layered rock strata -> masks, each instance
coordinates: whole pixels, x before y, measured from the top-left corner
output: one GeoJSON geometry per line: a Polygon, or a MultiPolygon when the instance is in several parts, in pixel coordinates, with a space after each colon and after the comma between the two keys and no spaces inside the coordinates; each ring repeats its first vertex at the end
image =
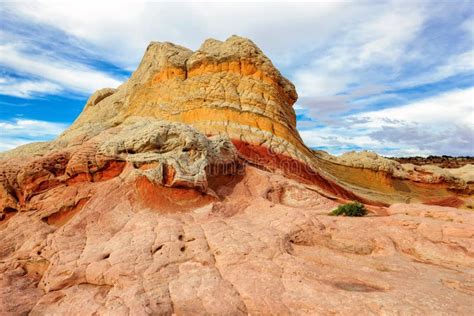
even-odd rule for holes
{"type": "Polygon", "coordinates": [[[149,46],[138,68],[127,82],[117,89],[102,89],[92,95],[81,115],[71,127],[57,141],[70,144],[83,141],[84,135],[93,135],[105,129],[118,125],[132,117],[146,117],[175,122],[180,122],[191,125],[206,135],[225,135],[229,137],[243,158],[247,161],[269,170],[280,170],[289,176],[311,183],[316,183],[330,193],[350,199],[358,199],[355,195],[337,184],[337,179],[332,179],[318,168],[317,161],[302,141],[296,129],[296,117],[292,106],[298,97],[294,85],[280,74],[271,62],[255,44],[248,39],[233,36],[223,42],[211,39],[206,41],[196,52],[174,44],[153,42],[149,46]]]}
{"type": "Polygon", "coordinates": [[[364,151],[360,152],[349,152],[337,157],[322,151],[314,151],[315,156],[319,159],[320,166],[334,177],[338,178],[341,183],[352,191],[369,199],[381,201],[390,204],[397,202],[413,203],[413,202],[474,209],[474,165],[468,164],[458,168],[441,168],[435,165],[416,165],[409,163],[400,163],[394,160],[382,157],[373,152],[364,151]]]}

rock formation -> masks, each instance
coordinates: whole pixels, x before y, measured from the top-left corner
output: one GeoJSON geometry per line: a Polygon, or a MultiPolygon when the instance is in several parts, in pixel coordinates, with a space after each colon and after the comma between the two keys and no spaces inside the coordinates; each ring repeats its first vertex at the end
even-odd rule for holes
{"type": "Polygon", "coordinates": [[[407,164],[407,163],[416,165],[420,166],[427,165],[433,165],[437,166],[441,168],[450,169],[457,169],[469,164],[472,165],[474,164],[474,156],[465,156],[455,157],[449,156],[443,155],[445,156],[434,156],[422,157],[418,156],[412,157],[390,157],[390,159],[395,160],[403,164],[407,164]]]}
{"type": "Polygon", "coordinates": [[[294,87],[250,40],[234,36],[223,42],[208,39],[197,52],[169,43],[151,43],[140,65],[128,81],[116,89],[102,89],[93,94],[76,122],[55,141],[26,145],[0,155],[0,315],[66,315],[309,314],[446,314],[467,315],[471,312],[474,245],[474,214],[464,209],[418,204],[390,204],[408,194],[416,202],[423,192],[405,190],[412,182],[424,185],[426,191],[439,192],[448,181],[459,189],[439,198],[459,198],[456,207],[465,207],[470,194],[454,172],[452,181],[427,175],[425,170],[416,169],[411,173],[397,163],[371,155],[369,160],[344,157],[338,158],[308,150],[297,133],[292,105],[298,98],[294,87]],[[328,212],[349,198],[369,203],[370,215],[363,218],[329,217],[328,212]]]}
{"type": "Polygon", "coordinates": [[[123,124],[129,120],[144,117],[188,124],[194,127],[206,135],[227,135],[245,160],[268,170],[280,170],[288,176],[310,183],[314,183],[328,192],[349,199],[358,199],[355,195],[337,184],[337,179],[333,179],[317,166],[317,161],[302,141],[296,129],[296,117],[292,106],[298,97],[294,85],[281,75],[271,62],[253,42],[244,38],[233,36],[223,42],[211,39],[204,42],[196,52],[174,44],[153,42],[149,45],[139,66],[128,81],[117,89],[102,89],[93,94],[87,103],[83,112],[72,126],[57,141],[69,144],[82,142],[83,140],[111,127],[123,124]]]}
{"type": "Polygon", "coordinates": [[[322,151],[314,151],[315,156],[319,159],[320,166],[334,177],[339,179],[340,183],[359,195],[369,199],[380,201],[390,204],[397,202],[414,203],[412,202],[474,209],[474,165],[468,164],[458,168],[441,168],[435,165],[416,165],[409,163],[402,163],[379,156],[375,153],[366,151],[345,153],[338,157],[332,156],[322,151]]]}

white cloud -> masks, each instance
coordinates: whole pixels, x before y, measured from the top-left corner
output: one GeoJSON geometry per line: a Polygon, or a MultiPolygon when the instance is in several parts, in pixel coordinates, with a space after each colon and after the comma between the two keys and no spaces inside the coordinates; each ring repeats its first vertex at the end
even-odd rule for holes
{"type": "Polygon", "coordinates": [[[32,142],[33,141],[41,141],[50,140],[54,138],[67,128],[67,124],[62,123],[25,119],[13,119],[15,120],[4,121],[0,121],[0,151],[12,149],[20,145],[32,142]]]}
{"type": "Polygon", "coordinates": [[[360,148],[372,150],[382,154],[395,156],[440,154],[463,155],[474,155],[474,87],[469,89],[452,91],[436,96],[406,104],[399,107],[389,108],[377,111],[364,112],[341,118],[339,122],[325,127],[306,130],[300,132],[305,143],[312,147],[325,147],[332,153],[337,154],[352,148],[360,148]]]}
{"type": "Polygon", "coordinates": [[[397,86],[401,88],[432,83],[445,79],[458,74],[463,74],[468,73],[474,71],[474,51],[471,50],[466,52],[456,55],[450,57],[443,63],[436,66],[432,71],[416,76],[410,78],[406,80],[401,81],[397,86]]]}
{"type": "Polygon", "coordinates": [[[297,87],[299,95],[302,97],[314,96],[325,97],[334,95],[344,90],[352,79],[349,75],[341,73],[339,74],[331,74],[323,69],[310,68],[308,69],[298,71],[293,75],[295,83],[297,87]]]}
{"type": "Polygon", "coordinates": [[[366,135],[357,135],[346,133],[341,133],[341,128],[325,127],[314,130],[310,130],[302,131],[300,133],[303,139],[308,146],[313,147],[318,147],[322,146],[326,147],[337,146],[337,147],[344,146],[356,146],[364,148],[372,148],[375,146],[380,146],[380,143],[366,135]]]}
{"type": "Polygon", "coordinates": [[[463,22],[461,26],[462,29],[467,32],[471,39],[471,40],[474,39],[474,17],[470,17],[463,22]]]}
{"type": "Polygon", "coordinates": [[[10,136],[40,137],[46,137],[53,136],[57,135],[63,131],[67,126],[66,124],[45,121],[25,119],[16,119],[12,121],[0,121],[0,127],[2,130],[2,134],[6,134],[10,136]]]}
{"type": "Polygon", "coordinates": [[[379,6],[376,10],[366,9],[364,20],[359,20],[358,15],[347,21],[340,29],[340,34],[329,42],[328,47],[321,55],[316,55],[308,67],[301,68],[293,75],[296,85],[299,89],[299,93],[303,96],[329,96],[345,90],[353,84],[366,85],[376,84],[382,76],[386,79],[387,75],[380,72],[380,67],[389,67],[394,73],[402,62],[414,57],[407,52],[407,47],[416,37],[421,28],[426,17],[424,12],[420,6],[416,4],[403,3],[403,5],[389,5],[379,6]],[[379,69],[373,72],[374,67],[379,69]]]}
{"type": "Polygon", "coordinates": [[[352,47],[342,47],[344,55],[355,50],[356,60],[354,67],[359,68],[376,65],[387,64],[391,66],[395,65],[403,58],[412,57],[407,54],[407,45],[416,38],[426,18],[425,14],[422,9],[416,3],[410,5],[406,3],[404,5],[389,9],[389,11],[375,18],[367,23],[361,24],[359,28],[354,31],[354,34],[349,33],[349,36],[355,36],[354,40],[360,44],[352,47]]]}
{"type": "Polygon", "coordinates": [[[283,66],[296,85],[301,96],[328,96],[336,94],[353,84],[372,84],[379,80],[396,76],[398,68],[406,61],[426,57],[407,46],[415,40],[429,15],[430,3],[395,1],[363,3],[354,3],[337,1],[258,3],[210,2],[204,3],[194,2],[97,1],[66,2],[34,1],[23,2],[6,3],[7,8],[37,23],[44,23],[58,28],[90,44],[101,57],[130,70],[135,69],[148,43],[153,40],[174,42],[195,49],[208,37],[224,39],[233,34],[251,37],[278,65],[283,66]],[[381,65],[391,67],[389,72],[380,72],[381,65]]]}
{"type": "Polygon", "coordinates": [[[0,95],[6,95],[24,98],[29,98],[33,97],[37,95],[46,94],[53,94],[57,93],[63,89],[59,86],[50,82],[44,81],[20,80],[9,78],[0,78],[0,95]]]}
{"type": "MultiPolygon", "coordinates": [[[[1,54],[0,64],[19,73],[27,74],[44,79],[47,81],[55,83],[60,86],[79,92],[85,92],[89,93],[101,88],[118,86],[121,82],[104,73],[88,68],[80,64],[65,60],[58,60],[43,56],[33,55],[22,52],[19,48],[8,44],[0,45],[0,56],[1,54]]],[[[52,84],[42,83],[40,88],[44,91],[47,87],[51,90],[54,86],[52,84]]],[[[34,89],[32,81],[26,81],[25,85],[29,86],[34,89]]]]}
{"type": "Polygon", "coordinates": [[[378,94],[388,88],[381,85],[365,85],[367,86],[352,89],[343,94],[334,95],[330,96],[300,97],[298,102],[299,109],[306,109],[308,110],[306,114],[311,118],[315,119],[321,122],[324,122],[335,119],[331,116],[346,112],[351,109],[363,108],[367,103],[378,99],[379,101],[384,98],[394,98],[388,94],[378,94]],[[370,97],[365,97],[368,95],[377,95],[370,97]],[[353,101],[356,98],[362,98],[359,100],[353,101]]]}
{"type": "Polygon", "coordinates": [[[474,126],[474,87],[463,90],[458,90],[447,92],[437,96],[425,99],[401,106],[387,109],[357,114],[357,117],[362,117],[371,119],[370,123],[365,123],[364,127],[376,127],[384,121],[391,120],[430,125],[434,128],[448,126],[455,124],[474,126]]]}
{"type": "Polygon", "coordinates": [[[338,27],[357,12],[361,11],[360,6],[348,3],[324,1],[318,2],[248,2],[244,3],[234,2],[208,2],[204,4],[199,2],[103,1],[57,2],[43,1],[7,3],[9,8],[33,21],[51,25],[90,43],[107,59],[127,68],[136,66],[146,47],[150,41],[170,41],[195,49],[207,38],[225,39],[234,33],[251,38],[274,60],[283,64],[288,64],[294,61],[294,56],[321,46],[338,33],[338,27]]]}

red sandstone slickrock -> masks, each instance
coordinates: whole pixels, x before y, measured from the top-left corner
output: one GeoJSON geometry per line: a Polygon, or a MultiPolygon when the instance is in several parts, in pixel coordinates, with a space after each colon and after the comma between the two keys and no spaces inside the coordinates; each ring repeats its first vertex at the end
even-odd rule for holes
{"type": "Polygon", "coordinates": [[[472,164],[450,172],[436,167],[401,164],[369,153],[349,154],[339,157],[309,150],[298,135],[293,107],[297,97],[294,86],[278,72],[271,62],[250,40],[234,36],[223,42],[208,39],[197,52],[169,43],[151,43],[139,67],[129,80],[116,89],[102,89],[93,94],[76,122],[55,141],[26,145],[0,155],[0,315],[186,315],[205,314],[430,315],[472,315],[474,294],[474,229],[472,164]],[[358,200],[367,204],[370,214],[362,218],[327,216],[331,210],[347,200],[358,200]]]}

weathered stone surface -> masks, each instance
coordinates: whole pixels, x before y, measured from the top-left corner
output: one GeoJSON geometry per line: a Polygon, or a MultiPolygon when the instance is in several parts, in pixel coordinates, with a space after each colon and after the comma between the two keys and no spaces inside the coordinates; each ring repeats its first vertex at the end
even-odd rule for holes
{"type": "Polygon", "coordinates": [[[207,137],[195,129],[182,123],[151,120],[131,121],[105,131],[87,141],[80,146],[74,146],[36,158],[23,160],[9,159],[0,167],[0,215],[6,219],[10,213],[19,211],[36,210],[43,220],[67,212],[69,213],[86,200],[94,193],[92,187],[83,188],[81,184],[85,182],[101,182],[119,176],[125,168],[130,169],[130,176],[136,177],[143,176],[153,183],[169,187],[182,187],[194,189],[203,192],[208,192],[208,174],[223,175],[235,172],[239,165],[239,158],[235,148],[228,138],[221,136],[207,137]],[[52,214],[50,198],[55,200],[62,196],[63,205],[52,214]]]}
{"type": "MultiPolygon", "coordinates": [[[[79,212],[61,227],[36,219],[35,212],[20,212],[0,226],[1,234],[11,242],[10,250],[1,260],[3,292],[1,299],[10,301],[0,312],[31,311],[32,315],[55,314],[221,314],[443,314],[469,315],[474,292],[470,280],[473,276],[474,237],[472,230],[474,215],[458,209],[435,206],[398,204],[386,209],[376,209],[373,214],[365,218],[332,217],[325,214],[338,204],[322,196],[309,186],[248,166],[244,175],[229,175],[219,181],[216,199],[181,207],[185,199],[177,200],[173,210],[160,203],[144,204],[144,192],[140,191],[140,179],[128,176],[132,169],[125,169],[120,176],[95,184],[95,193],[79,212]],[[19,231],[28,232],[31,243],[17,237],[19,231]]],[[[161,187],[160,196],[174,195],[178,189],[161,187]]]]}

